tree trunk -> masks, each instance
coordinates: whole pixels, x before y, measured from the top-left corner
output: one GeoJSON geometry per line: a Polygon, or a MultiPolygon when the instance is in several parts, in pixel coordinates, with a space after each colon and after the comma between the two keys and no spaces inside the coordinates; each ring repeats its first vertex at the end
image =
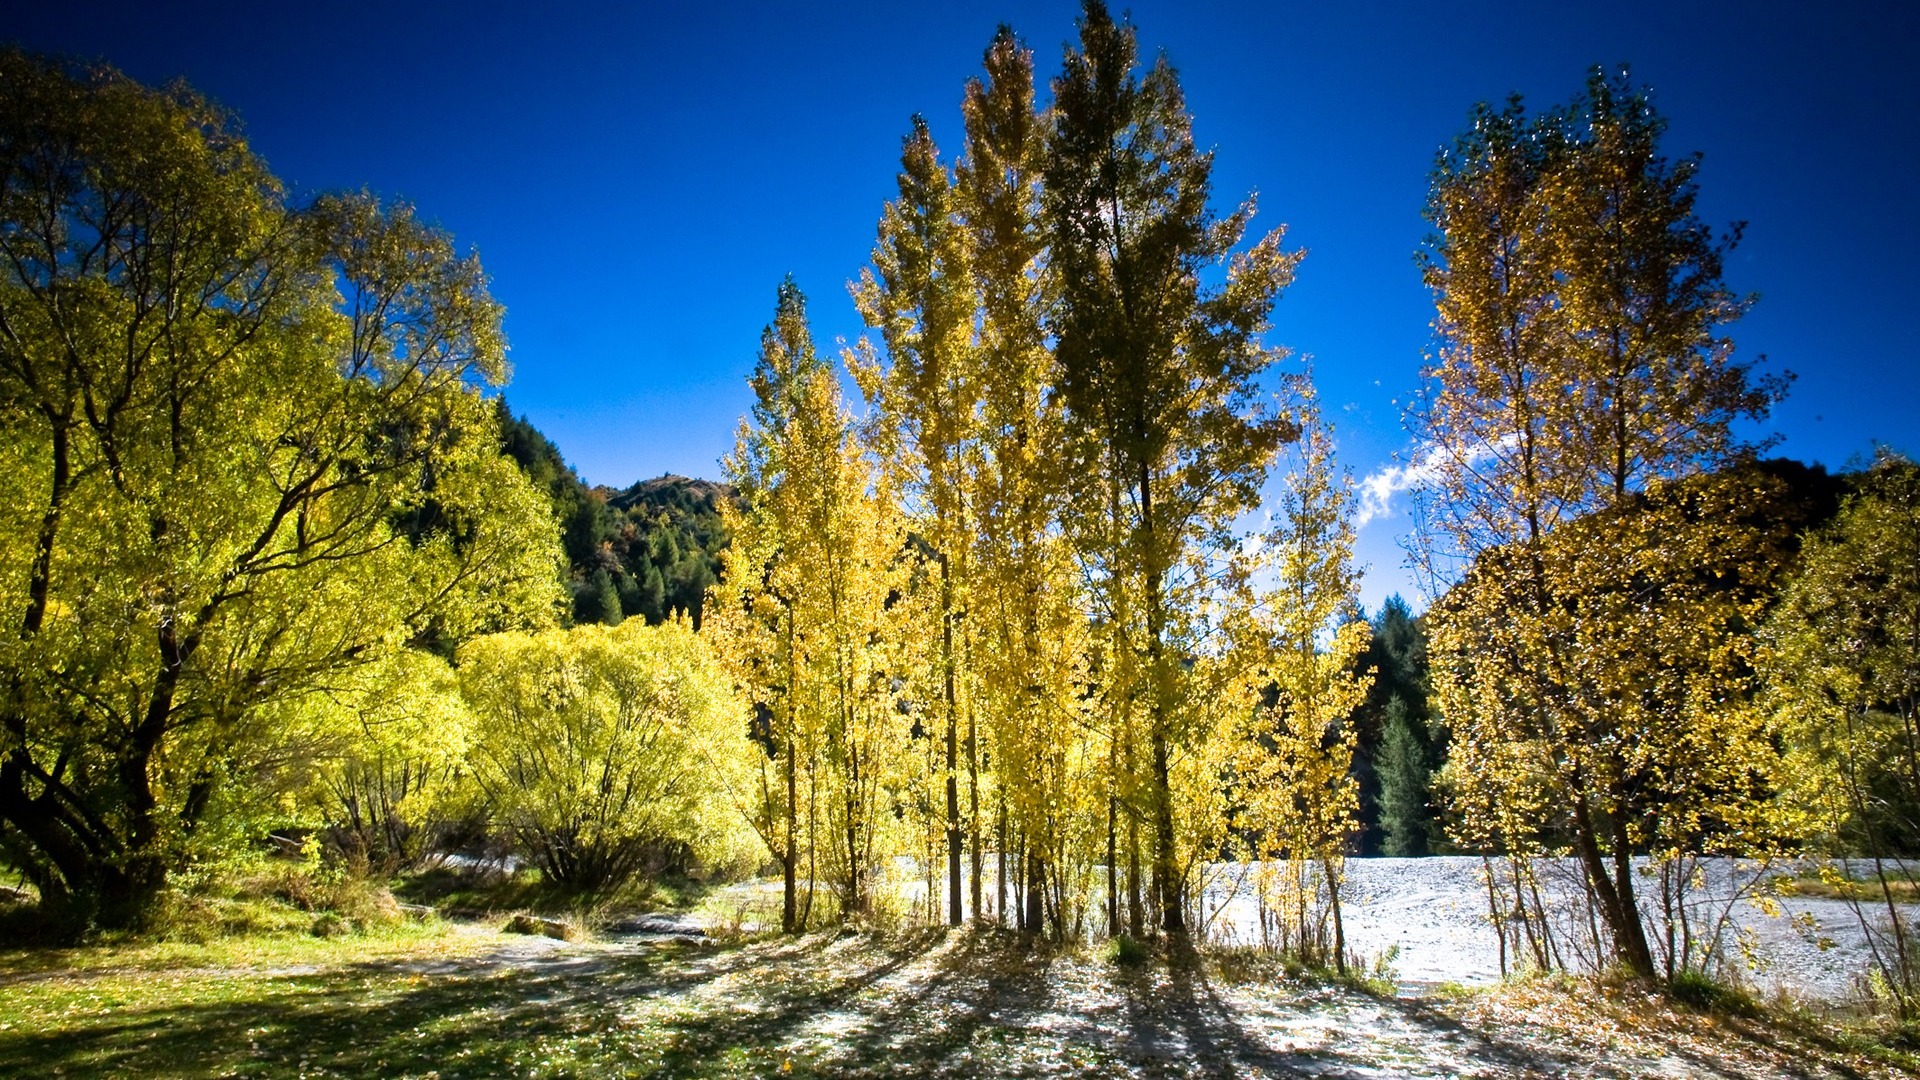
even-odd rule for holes
{"type": "Polygon", "coordinates": [[[783,885],[782,931],[786,934],[793,934],[799,931],[797,883],[797,750],[793,736],[791,706],[789,702],[788,711],[788,732],[786,761],[785,765],[787,794],[786,815],[786,844],[782,859],[783,885]]]}
{"type": "Polygon", "coordinates": [[[960,926],[963,920],[962,869],[963,835],[959,811],[958,782],[958,712],[955,679],[951,586],[948,557],[942,552],[939,557],[942,581],[942,661],[946,718],[946,807],[948,850],[948,922],[950,926],[960,926]]]}
{"type": "Polygon", "coordinates": [[[1106,858],[1108,937],[1118,937],[1121,931],[1120,908],[1120,897],[1118,885],[1117,828],[1116,816],[1117,799],[1112,794],[1107,801],[1106,844],[1106,858]]]}
{"type": "Polygon", "coordinates": [[[1629,851],[1615,852],[1615,874],[1609,873],[1586,798],[1576,793],[1573,803],[1575,826],[1575,846],[1588,879],[1599,902],[1601,916],[1607,927],[1615,957],[1639,977],[1650,980],[1656,978],[1656,970],[1633,897],[1629,851]]]}
{"type": "Polygon", "coordinates": [[[970,836],[970,898],[973,917],[979,920],[982,909],[982,835],[980,827],[977,725],[973,711],[969,708],[967,723],[967,763],[969,778],[969,794],[968,829],[970,836]]]}
{"type": "Polygon", "coordinates": [[[1027,868],[1026,904],[1022,922],[1025,932],[1036,934],[1043,932],[1044,926],[1043,901],[1047,884],[1046,865],[1043,857],[1037,855],[1029,848],[1026,860],[1027,868]]]}
{"type": "Polygon", "coordinates": [[[1007,818],[1004,791],[996,793],[997,813],[997,844],[996,861],[997,865],[995,918],[997,923],[1004,927],[1006,923],[1007,881],[1007,818]]]}

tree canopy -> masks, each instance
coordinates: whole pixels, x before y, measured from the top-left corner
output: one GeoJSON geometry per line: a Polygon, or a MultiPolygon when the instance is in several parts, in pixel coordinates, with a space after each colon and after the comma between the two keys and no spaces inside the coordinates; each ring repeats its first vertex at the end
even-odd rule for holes
{"type": "Polygon", "coordinates": [[[54,904],[113,925],[137,919],[228,797],[286,763],[277,716],[343,673],[406,646],[440,649],[480,631],[552,620],[556,538],[537,496],[499,451],[497,428],[478,389],[505,376],[498,314],[478,264],[407,208],[353,193],[294,207],[221,110],[187,90],[150,91],[109,70],[78,71],[9,51],[0,55],[0,439],[7,492],[0,527],[6,618],[0,771],[0,842],[54,904]]]}

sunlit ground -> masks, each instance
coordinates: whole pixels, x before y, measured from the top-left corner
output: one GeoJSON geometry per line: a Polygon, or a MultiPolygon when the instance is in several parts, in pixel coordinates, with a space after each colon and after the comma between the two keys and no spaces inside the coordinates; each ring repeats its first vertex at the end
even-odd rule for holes
{"type": "Polygon", "coordinates": [[[1050,952],[996,931],[926,932],[890,937],[848,934],[730,944],[641,937],[574,944],[442,925],[401,941],[285,941],[252,954],[235,945],[65,952],[52,967],[36,952],[0,956],[0,1072],[38,1076],[1051,1076],[1807,1076],[1904,1075],[1896,1050],[1871,1049],[1813,1020],[1687,1012],[1636,989],[1536,983],[1407,997],[1289,977],[1269,958],[1246,953],[1162,954],[1122,967],[1091,951],[1050,952]]]}

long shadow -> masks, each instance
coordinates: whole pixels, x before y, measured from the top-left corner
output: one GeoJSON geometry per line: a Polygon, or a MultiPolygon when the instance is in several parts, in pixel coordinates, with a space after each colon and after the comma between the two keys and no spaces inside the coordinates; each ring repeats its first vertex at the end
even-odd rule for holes
{"type": "Polygon", "coordinates": [[[667,1044],[661,1057],[665,1075],[698,1075],[718,1062],[718,1056],[728,1053],[753,1059],[774,1060],[780,1056],[780,1049],[809,1019],[840,1008],[876,983],[888,977],[925,951],[930,939],[918,938],[880,950],[877,963],[849,975],[829,970],[806,973],[812,977],[788,979],[753,989],[759,1007],[743,1012],[708,1010],[663,1023],[659,1031],[667,1044]]]}
{"type": "MultiPolygon", "coordinates": [[[[1854,1051],[1830,1035],[1810,1026],[1790,1020],[1783,1025],[1793,1038],[1782,1038],[1782,1027],[1739,1016],[1720,1016],[1718,1020],[1723,1031],[1746,1042],[1775,1051],[1783,1062],[1778,1066],[1785,1076],[1807,1080],[1838,1075],[1849,1080],[1863,1080],[1868,1075],[1849,1066],[1845,1060],[1854,1051]],[[1811,1065],[1807,1053],[1809,1046],[1818,1051],[1819,1066],[1811,1065]]],[[[1659,1036],[1658,1040],[1672,1054],[1685,1060],[1704,1075],[1709,1074],[1735,1080],[1745,1076],[1738,1066],[1699,1052],[1676,1039],[1659,1036]]]]}
{"type": "Polygon", "coordinates": [[[1156,1026],[1170,1027],[1187,1043],[1198,1075],[1223,1078],[1253,1074],[1278,1077],[1322,1076],[1346,1068],[1369,1071],[1382,1067],[1381,1055],[1395,1040],[1404,1040],[1407,1050],[1428,1050],[1437,1044],[1449,1044],[1468,1061],[1524,1074],[1594,1075],[1594,1063],[1504,1042],[1465,1025],[1422,1001],[1367,993],[1357,988],[1338,988],[1332,1001],[1317,998],[1284,1007],[1320,1010],[1339,1007],[1339,1001],[1369,1005],[1406,1027],[1406,1031],[1355,1032],[1352,1042],[1305,1050],[1282,1050],[1252,1031],[1234,1005],[1223,997],[1209,977],[1203,957],[1184,938],[1169,941],[1166,988],[1159,1001],[1138,1001],[1138,981],[1130,1004],[1137,1030],[1150,1033],[1156,1026]]]}
{"type": "Polygon", "coordinates": [[[1047,1013],[1052,1003],[1049,948],[1007,932],[978,928],[962,932],[956,944],[932,959],[930,975],[909,992],[896,995],[866,1017],[862,1032],[848,1041],[834,1060],[853,1063],[886,1061],[890,1075],[965,1074],[986,1060],[1004,1068],[1014,1063],[1009,1057],[1034,1048],[1023,1046],[1031,1029],[1022,1020],[1047,1013]]]}
{"type": "Polygon", "coordinates": [[[1204,960],[1185,935],[1171,936],[1167,942],[1167,992],[1159,1002],[1141,1002],[1137,993],[1128,994],[1137,1028],[1171,1027],[1181,1038],[1199,1075],[1223,1079],[1252,1074],[1277,1077],[1309,1076],[1298,1057],[1252,1036],[1241,1023],[1233,1007],[1222,999],[1207,974],[1204,960]]]}
{"type": "Polygon", "coordinates": [[[188,999],[99,1012],[47,1035],[0,1032],[0,1075],[288,1075],[397,1076],[437,1072],[441,1077],[523,1075],[539,1069],[595,1073],[615,1068],[626,1075],[695,1075],[721,1067],[723,1051],[772,1053],[772,1044],[808,1017],[835,1006],[912,958],[911,949],[881,954],[878,963],[845,977],[796,980],[763,996],[769,1008],[742,1017],[721,1009],[658,1023],[631,1023],[625,1015],[636,1001],[678,997],[760,962],[787,964],[825,947],[822,942],[728,949],[664,946],[581,965],[500,966],[443,976],[412,975],[381,965],[358,965],[292,977],[216,976],[183,988],[188,999]],[[194,1002],[218,991],[222,981],[247,983],[222,1000],[194,1002]]]}
{"type": "Polygon", "coordinates": [[[1368,998],[1428,1035],[1452,1041],[1461,1047],[1462,1053],[1475,1063],[1495,1065],[1527,1074],[1607,1076],[1619,1075],[1592,1061],[1565,1054],[1514,1044],[1466,1024],[1424,1000],[1367,994],[1368,998]]]}

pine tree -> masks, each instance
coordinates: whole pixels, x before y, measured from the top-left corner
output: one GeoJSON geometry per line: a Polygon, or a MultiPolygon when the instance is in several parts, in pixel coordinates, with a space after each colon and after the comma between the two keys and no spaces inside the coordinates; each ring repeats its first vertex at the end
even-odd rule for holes
{"type": "Polygon", "coordinates": [[[605,569],[595,570],[576,598],[575,621],[580,624],[618,625],[624,617],[618,591],[610,572],[605,569]]]}
{"type": "Polygon", "coordinates": [[[1380,781],[1380,826],[1385,835],[1382,850],[1389,856],[1415,856],[1428,854],[1428,839],[1431,816],[1429,800],[1429,779],[1431,772],[1425,735],[1404,698],[1396,695],[1389,699],[1385,712],[1385,723],[1378,761],[1380,781]]]}

